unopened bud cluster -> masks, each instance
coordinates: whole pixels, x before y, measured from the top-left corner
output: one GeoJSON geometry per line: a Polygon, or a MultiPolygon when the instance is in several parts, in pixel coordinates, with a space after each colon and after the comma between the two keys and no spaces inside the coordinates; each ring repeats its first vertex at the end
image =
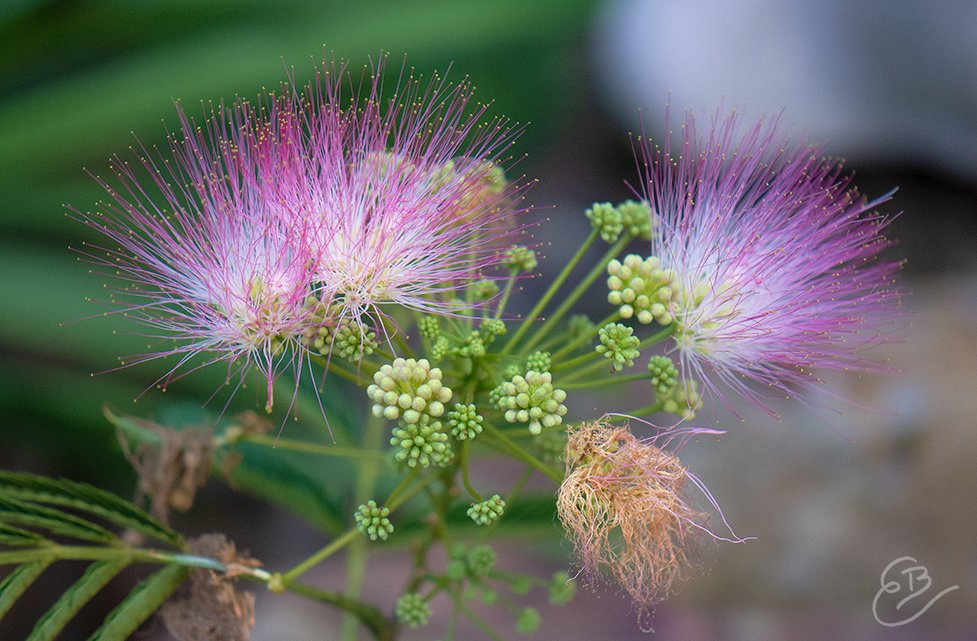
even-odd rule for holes
{"type": "Polygon", "coordinates": [[[672,360],[665,356],[656,355],[650,358],[647,366],[650,374],[650,381],[657,394],[662,395],[668,394],[676,385],[679,373],[672,360]]]}
{"type": "Polygon", "coordinates": [[[649,324],[654,321],[663,326],[671,324],[678,309],[681,296],[681,286],[674,271],[660,269],[659,260],[654,256],[644,259],[635,254],[629,254],[622,262],[615,259],[608,264],[607,270],[609,274],[607,284],[609,288],[608,301],[613,305],[618,306],[622,317],[628,319],[635,317],[641,324],[649,324]]]}
{"type": "Polygon", "coordinates": [[[442,429],[442,423],[423,414],[421,418],[417,423],[407,423],[401,420],[393,431],[390,443],[400,448],[395,454],[395,459],[401,462],[406,462],[409,467],[428,467],[432,465],[446,465],[451,461],[453,454],[447,435],[442,429]]]}
{"type": "Polygon", "coordinates": [[[595,351],[613,362],[611,368],[612,372],[621,370],[625,366],[633,366],[635,358],[639,357],[639,351],[637,347],[640,343],[640,339],[633,335],[633,329],[622,324],[613,323],[602,327],[599,331],[599,337],[601,344],[595,347],[595,351]]]}
{"type": "Polygon", "coordinates": [[[388,507],[378,507],[375,501],[369,500],[366,504],[360,505],[354,517],[359,531],[364,534],[369,536],[371,540],[381,539],[386,540],[389,534],[393,532],[394,528],[388,518],[390,511],[388,507]]]}
{"type": "Polygon", "coordinates": [[[529,431],[534,434],[540,434],[543,427],[553,427],[561,424],[568,407],[562,404],[566,399],[566,391],[553,388],[552,375],[548,372],[540,373],[531,369],[523,376],[516,375],[509,381],[503,383],[493,391],[492,396],[497,407],[504,411],[504,419],[511,423],[529,423],[529,431]]]}
{"type": "Polygon", "coordinates": [[[399,598],[396,605],[395,614],[398,622],[408,625],[412,628],[422,626],[427,624],[429,618],[433,615],[433,611],[421,595],[417,593],[411,593],[403,595],[399,598]]]}
{"type": "Polygon", "coordinates": [[[472,404],[467,405],[456,403],[453,410],[447,413],[448,427],[452,435],[459,440],[471,440],[482,431],[482,427],[483,417],[477,413],[476,405],[472,404]]]}
{"type": "Polygon", "coordinates": [[[418,424],[423,414],[435,418],[440,417],[445,411],[444,404],[451,400],[452,391],[441,383],[442,374],[440,368],[432,368],[426,358],[419,360],[398,358],[391,364],[385,364],[374,375],[374,383],[368,387],[367,392],[374,404],[372,409],[374,416],[394,420],[401,418],[407,425],[418,424]]]}
{"type": "Polygon", "coordinates": [[[503,515],[506,502],[497,494],[488,500],[473,504],[467,511],[468,516],[479,525],[486,525],[494,521],[503,515]]]}
{"type": "Polygon", "coordinates": [[[598,230],[603,240],[609,243],[616,242],[622,233],[626,231],[630,237],[640,237],[646,240],[651,240],[651,232],[656,222],[653,212],[647,203],[628,200],[615,207],[608,203],[596,203],[584,212],[594,229],[598,230]]]}
{"type": "Polygon", "coordinates": [[[523,273],[532,271],[538,266],[535,251],[523,246],[515,245],[505,252],[505,260],[503,264],[514,273],[523,273]]]}

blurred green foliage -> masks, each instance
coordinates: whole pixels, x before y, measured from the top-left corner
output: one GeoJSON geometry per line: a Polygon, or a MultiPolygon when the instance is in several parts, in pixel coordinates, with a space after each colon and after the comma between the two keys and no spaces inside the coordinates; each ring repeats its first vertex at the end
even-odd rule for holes
{"type": "MultiPolygon", "coordinates": [[[[399,72],[401,61],[427,79],[436,71],[457,82],[467,78],[475,86],[475,100],[494,102],[488,114],[530,125],[512,152],[527,158],[516,167],[528,175],[584,95],[584,41],[596,0],[367,0],[356,2],[307,0],[69,0],[7,2],[0,9],[0,301],[0,464],[77,477],[128,494],[133,476],[101,411],[104,403],[121,413],[160,419],[170,407],[198,406],[220,388],[227,370],[219,365],[188,375],[162,393],[152,385],[173,366],[164,360],[114,371],[119,357],[150,351],[139,327],[120,317],[88,318],[106,311],[86,298],[99,299],[103,278],[78,259],[85,243],[102,244],[93,231],[67,217],[67,205],[86,211],[105,194],[84,170],[107,175],[109,155],[127,156],[136,136],[143,146],[165,148],[166,131],[177,123],[174,99],[191,115],[201,114],[199,101],[232,102],[237,95],[250,99],[279,87],[293,69],[296,83],[304,83],[324,57],[349,60],[352,71],[388,52],[388,74],[399,72]]],[[[302,419],[323,420],[311,393],[300,398],[302,419]]],[[[230,411],[255,407],[255,393],[244,390],[236,395],[230,411]]],[[[201,414],[211,420],[223,410],[226,396],[218,393],[201,414]]],[[[287,398],[271,419],[281,422],[287,398]]],[[[326,390],[325,404],[343,395],[326,390]]],[[[355,424],[355,417],[343,415],[341,422],[355,424]]]]}

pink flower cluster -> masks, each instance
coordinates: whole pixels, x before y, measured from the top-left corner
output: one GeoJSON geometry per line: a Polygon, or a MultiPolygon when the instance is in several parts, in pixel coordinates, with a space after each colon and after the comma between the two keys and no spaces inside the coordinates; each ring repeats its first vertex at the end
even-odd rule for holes
{"type": "Polygon", "coordinates": [[[181,136],[170,136],[170,157],[142,148],[136,168],[148,170],[152,182],[144,188],[131,164],[115,156],[112,168],[123,187],[117,188],[98,178],[113,199],[92,213],[76,212],[82,221],[110,238],[118,248],[100,248],[90,256],[128,284],[113,290],[110,306],[157,331],[156,338],[176,340],[174,346],[128,360],[124,365],[170,355],[180,358],[161,382],[165,386],[187,362],[194,368],[220,361],[228,363],[228,378],[240,385],[251,366],[260,371],[267,384],[267,409],[271,411],[273,382],[284,370],[293,369],[297,379],[310,352],[326,354],[339,331],[352,326],[365,337],[369,328],[396,331],[382,322],[387,302],[439,314],[466,314],[472,305],[453,296],[466,283],[499,263],[517,226],[512,223],[523,186],[506,183],[499,159],[520,131],[499,120],[479,124],[486,107],[469,108],[470,87],[448,84],[436,76],[426,83],[400,73],[390,98],[384,96],[384,61],[379,62],[356,88],[342,65],[326,62],[302,92],[283,86],[282,95],[267,95],[256,105],[240,98],[232,107],[211,106],[202,126],[180,110],[181,136]]]}
{"type": "MultiPolygon", "coordinates": [[[[702,380],[715,391],[710,373],[767,410],[763,395],[747,383],[755,380],[780,395],[794,396],[793,385],[812,390],[820,385],[815,369],[885,369],[866,358],[866,350],[885,341],[885,331],[902,316],[899,306],[900,293],[892,284],[901,263],[877,261],[879,252],[891,243],[882,235],[889,221],[871,210],[892,194],[867,203],[841,174],[841,162],[823,158],[821,147],[801,145],[791,149],[775,121],[756,124],[737,135],[738,116],[715,117],[707,138],[698,135],[692,113],[687,114],[676,156],[669,133],[659,148],[642,141],[646,172],[646,195],[657,218],[651,241],[651,259],[626,262],[648,282],[663,299],[640,318],[678,324],[673,338],[685,377],[702,380]]],[[[620,277],[612,285],[626,285],[620,277]]]]}

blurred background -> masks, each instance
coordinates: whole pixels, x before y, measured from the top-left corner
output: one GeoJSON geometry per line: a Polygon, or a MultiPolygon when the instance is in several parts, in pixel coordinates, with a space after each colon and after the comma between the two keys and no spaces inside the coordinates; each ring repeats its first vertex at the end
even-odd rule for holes
{"type": "MultiPolygon", "coordinates": [[[[797,406],[780,406],[782,421],[738,407],[744,421],[719,413],[725,436],[688,445],[681,458],[710,487],[738,535],[758,537],[744,544],[706,547],[701,571],[659,608],[652,622],[662,640],[977,639],[977,219],[977,1],[636,0],[371,0],[341,3],[318,0],[4,0],[0,11],[0,467],[82,480],[131,497],[136,479],[101,408],[158,420],[205,421],[224,405],[199,406],[222,383],[221,371],[202,371],[162,392],[151,386],[169,367],[163,362],[113,371],[119,356],[146,351],[145,343],[122,318],[100,317],[101,278],[74,251],[100,239],[70,216],[66,205],[87,212],[104,194],[87,173],[107,174],[110,154],[125,154],[134,142],[165,147],[166,130],[177,122],[173,100],[194,116],[201,102],[251,98],[278,88],[289,72],[303,83],[325,56],[348,59],[353,70],[388,51],[391,71],[403,60],[427,78],[435,71],[474,84],[476,100],[493,102],[488,113],[529,125],[514,149],[520,173],[540,181],[529,193],[538,241],[547,244],[541,271],[554,275],[589,230],[582,211],[592,203],[630,198],[637,173],[629,133],[662,136],[666,102],[676,123],[690,106],[705,125],[720,103],[754,116],[779,114],[798,139],[825,143],[828,155],[844,157],[861,191],[872,199],[900,187],[881,211],[894,215],[887,260],[904,259],[904,304],[914,317],[904,343],[882,346],[876,355],[900,372],[887,375],[834,376],[831,389],[850,400],[818,414],[797,406]],[[887,563],[908,555],[929,569],[934,592],[960,585],[904,627],[882,627],[871,608],[887,563]]],[[[190,536],[219,529],[274,570],[289,567],[323,545],[329,528],[274,510],[214,479],[174,525],[190,536]]],[[[579,593],[571,607],[559,609],[542,604],[540,639],[643,639],[627,599],[612,586],[579,593]]],[[[339,617],[313,604],[259,592],[254,641],[337,638],[339,617]]],[[[542,577],[571,563],[555,523],[550,544],[513,545],[500,562],[506,570],[538,565],[542,577]]],[[[371,589],[382,608],[392,607],[407,561],[393,552],[375,559],[371,589]]],[[[314,486],[340,474],[320,461],[295,460],[293,468],[314,486]]],[[[342,564],[325,564],[304,578],[327,589],[342,587],[342,564]]],[[[0,623],[0,638],[23,639],[37,610],[0,623]]],[[[86,638],[104,613],[91,612],[62,638],[86,638]]],[[[427,639],[441,633],[437,621],[402,638],[427,639]]],[[[253,394],[241,393],[230,409],[255,408],[253,394]]],[[[588,308],[603,317],[603,290],[596,289],[588,308]]],[[[150,629],[143,638],[166,639],[163,629],[150,629]]]]}

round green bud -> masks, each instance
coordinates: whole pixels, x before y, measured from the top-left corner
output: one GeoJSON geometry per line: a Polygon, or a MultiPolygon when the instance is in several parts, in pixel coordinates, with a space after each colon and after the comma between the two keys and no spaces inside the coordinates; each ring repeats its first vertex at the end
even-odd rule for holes
{"type": "Polygon", "coordinates": [[[467,511],[468,516],[478,524],[483,525],[489,524],[503,515],[506,503],[497,493],[494,496],[487,500],[477,503],[473,503],[467,511]]]}
{"type": "Polygon", "coordinates": [[[396,619],[401,623],[406,624],[413,628],[416,627],[426,625],[433,613],[430,607],[420,594],[416,593],[410,593],[402,596],[398,599],[395,610],[396,619]]]}
{"type": "Polygon", "coordinates": [[[632,366],[639,353],[637,347],[640,343],[640,339],[633,335],[633,329],[622,324],[614,323],[603,327],[598,331],[601,344],[595,347],[595,351],[599,354],[603,354],[605,358],[612,360],[611,372],[619,371],[624,366],[632,366]]]}
{"type": "Polygon", "coordinates": [[[441,328],[440,319],[435,316],[422,316],[418,323],[418,327],[420,335],[429,340],[433,341],[437,339],[441,332],[441,328]]]}
{"type": "Polygon", "coordinates": [[[485,545],[480,545],[472,548],[468,553],[467,559],[469,568],[473,576],[478,577],[483,577],[487,575],[494,569],[497,558],[495,552],[489,547],[485,545]]]}
{"type": "Polygon", "coordinates": [[[518,617],[516,626],[517,632],[524,634],[532,634],[538,629],[541,622],[541,618],[539,613],[536,609],[527,607],[522,610],[518,617]]]}
{"type": "Polygon", "coordinates": [[[590,220],[593,228],[599,232],[603,240],[609,243],[615,243],[623,230],[623,226],[621,216],[619,211],[609,203],[595,203],[592,207],[587,209],[585,212],[586,217],[590,220]]]}
{"type": "Polygon", "coordinates": [[[371,540],[381,539],[386,540],[389,534],[393,532],[394,527],[387,518],[390,512],[389,508],[385,507],[378,507],[375,501],[370,500],[365,504],[360,505],[354,516],[359,531],[369,536],[371,540]]]}
{"type": "Polygon", "coordinates": [[[549,599],[552,604],[562,605],[567,603],[574,597],[576,590],[576,581],[570,578],[566,572],[558,571],[553,575],[553,579],[549,586],[549,599]]]}
{"type": "Polygon", "coordinates": [[[482,431],[482,427],[483,417],[477,413],[476,406],[472,404],[467,405],[456,403],[453,410],[447,413],[448,427],[452,435],[458,440],[471,440],[482,431]]]}

